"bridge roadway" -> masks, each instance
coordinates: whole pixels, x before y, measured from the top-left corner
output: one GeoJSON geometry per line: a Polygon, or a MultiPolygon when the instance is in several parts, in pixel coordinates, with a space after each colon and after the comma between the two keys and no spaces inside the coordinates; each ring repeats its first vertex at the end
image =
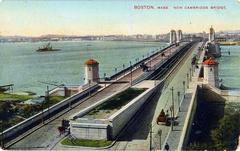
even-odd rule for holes
{"type": "MultiPolygon", "coordinates": [[[[187,92],[186,98],[182,101],[181,106],[181,112],[178,112],[179,103],[177,97],[177,91],[179,91],[181,95],[180,97],[183,98],[183,87],[182,82],[185,81],[187,86],[187,80],[186,75],[189,74],[189,70],[191,66],[191,60],[193,55],[197,54],[198,47],[202,46],[202,43],[198,43],[191,48],[190,53],[186,57],[180,64],[181,64],[173,73],[166,81],[163,90],[158,91],[162,91],[150,100],[148,104],[144,105],[144,108],[142,108],[142,111],[137,114],[135,119],[131,121],[131,123],[124,131],[118,140],[110,150],[124,151],[122,150],[131,151],[143,151],[150,150],[150,133],[152,130],[151,150],[159,150],[161,147],[162,151],[165,143],[168,142],[170,146],[170,150],[175,150],[179,149],[175,145],[179,143],[182,132],[182,130],[185,120],[186,115],[190,100],[188,96],[189,90],[187,92]],[[175,126],[174,129],[176,131],[171,131],[171,127],[160,124],[159,126],[156,122],[157,117],[163,108],[165,112],[168,110],[170,115],[170,108],[172,104],[172,93],[171,88],[174,87],[174,95],[175,113],[178,113],[179,119],[178,117],[179,126],[175,126]],[[161,136],[161,140],[159,134],[159,130],[162,130],[161,136]]],[[[193,87],[189,87],[190,89],[193,87]]]]}
{"type": "MultiPolygon", "coordinates": [[[[59,114],[60,116],[52,118],[40,125],[30,130],[24,134],[25,136],[19,140],[18,141],[16,137],[17,142],[16,140],[13,144],[13,141],[8,143],[9,146],[8,149],[22,149],[20,150],[28,149],[26,150],[35,149],[51,149],[65,136],[59,136],[59,131],[58,133],[57,127],[60,126],[62,118],[63,119],[68,119],[68,117],[79,111],[100,100],[114,93],[123,89],[124,88],[131,86],[130,83],[131,79],[134,80],[141,77],[144,73],[140,67],[133,69],[132,74],[130,73],[132,72],[125,73],[116,80],[117,81],[129,81],[129,83],[115,83],[111,84],[87,98],[79,104],[73,104],[71,108],[66,110],[59,114]]],[[[162,56],[161,53],[160,53],[149,60],[145,61],[151,69],[152,68],[167,60],[169,58],[181,47],[187,43],[182,43],[180,46],[176,47],[171,47],[165,50],[164,51],[165,56],[162,56]]]]}

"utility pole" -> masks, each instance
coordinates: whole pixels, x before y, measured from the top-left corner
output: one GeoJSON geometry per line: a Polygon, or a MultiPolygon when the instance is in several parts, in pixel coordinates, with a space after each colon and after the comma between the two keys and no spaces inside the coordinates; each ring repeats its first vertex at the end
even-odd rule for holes
{"type": "Polygon", "coordinates": [[[187,72],[187,88],[189,88],[189,74],[187,72]]]}
{"type": "Polygon", "coordinates": [[[180,91],[177,92],[178,98],[178,102],[179,112],[180,110],[180,91]]]}

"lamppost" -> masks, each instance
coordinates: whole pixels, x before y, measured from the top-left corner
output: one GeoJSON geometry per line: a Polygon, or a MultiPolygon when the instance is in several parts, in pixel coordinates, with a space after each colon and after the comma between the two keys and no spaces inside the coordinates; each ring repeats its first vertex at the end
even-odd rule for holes
{"type": "Polygon", "coordinates": [[[152,124],[150,124],[150,149],[149,147],[150,151],[152,150],[152,132],[153,134],[152,129],[152,124]]]}
{"type": "Polygon", "coordinates": [[[178,98],[178,102],[179,112],[180,110],[180,91],[177,92],[178,98]]]}
{"type": "Polygon", "coordinates": [[[161,149],[161,138],[162,132],[161,128],[158,132],[159,137],[159,141],[160,151],[161,149]]]}
{"type": "Polygon", "coordinates": [[[105,82],[106,77],[106,73],[104,73],[104,77],[105,85],[106,88],[106,80],[105,82]]]}
{"type": "Polygon", "coordinates": [[[171,117],[171,129],[173,132],[173,106],[170,107],[171,117]]]}
{"type": "Polygon", "coordinates": [[[151,57],[149,56],[149,52],[148,55],[150,67],[151,69],[151,57]]]}
{"type": "Polygon", "coordinates": [[[171,88],[172,94],[172,102],[173,114],[173,120],[175,118],[174,109],[174,88],[173,87],[171,88]]]}
{"type": "MultiPolygon", "coordinates": [[[[50,99],[49,91],[49,87],[47,84],[47,89],[45,93],[45,102],[47,103],[48,113],[49,119],[50,117],[49,114],[50,116],[49,109],[49,103],[48,103],[50,99]]],[[[64,96],[66,92],[65,93],[65,88],[64,91],[64,96]]],[[[43,108],[42,111],[43,113],[43,108]]],[[[42,118],[44,118],[43,116],[42,118]]],[[[43,121],[44,121],[44,120],[43,119],[43,121]]]]}
{"type": "MultiPolygon", "coordinates": [[[[47,90],[45,92],[45,96],[44,101],[43,101],[42,101],[41,105],[42,113],[41,111],[42,115],[42,122],[44,125],[44,102],[48,105],[49,101],[48,103],[49,99],[49,87],[47,84],[47,90]]],[[[49,111],[49,106],[47,107],[48,109],[48,113],[49,111]]]]}
{"type": "Polygon", "coordinates": [[[1,148],[4,149],[5,149],[4,144],[4,139],[3,126],[3,120],[0,121],[1,127],[1,148]]]}
{"type": "Polygon", "coordinates": [[[187,72],[187,88],[189,88],[189,74],[187,72]]]}
{"type": "MultiPolygon", "coordinates": [[[[115,76],[117,73],[117,68],[115,68],[115,76]]],[[[117,81],[117,77],[116,75],[116,79],[117,81]]]]}
{"type": "MultiPolygon", "coordinates": [[[[156,81],[157,79],[155,77],[154,84],[156,87],[156,81]]],[[[156,65],[154,65],[154,73],[156,70],[156,65]]]]}
{"type": "MultiPolygon", "coordinates": [[[[90,78],[89,80],[88,78],[88,88],[90,88],[91,82],[90,78]]],[[[91,95],[91,91],[89,89],[89,98],[91,95]]]]}
{"type": "Polygon", "coordinates": [[[185,98],[185,81],[183,81],[183,98],[185,98]]]}
{"type": "Polygon", "coordinates": [[[130,84],[132,87],[132,64],[130,60],[130,84]]]}
{"type": "Polygon", "coordinates": [[[189,73],[190,77],[190,82],[192,79],[192,69],[191,68],[189,69],[190,75],[189,73]]]}

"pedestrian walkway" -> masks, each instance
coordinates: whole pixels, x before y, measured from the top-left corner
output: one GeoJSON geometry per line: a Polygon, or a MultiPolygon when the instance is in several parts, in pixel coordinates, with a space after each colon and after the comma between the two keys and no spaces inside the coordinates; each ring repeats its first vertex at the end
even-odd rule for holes
{"type": "Polygon", "coordinates": [[[199,80],[200,70],[202,66],[202,63],[205,52],[203,52],[205,51],[201,52],[200,57],[198,64],[200,64],[199,68],[195,69],[191,78],[192,81],[189,83],[189,87],[186,92],[185,96],[181,103],[180,110],[177,115],[177,119],[176,120],[178,124],[175,126],[173,126],[173,129],[170,129],[169,132],[168,136],[165,141],[162,148],[163,150],[165,144],[168,143],[170,147],[170,150],[182,150],[183,145],[184,141],[186,138],[187,131],[189,127],[189,124],[191,124],[191,119],[194,114],[197,101],[197,95],[199,80]]]}

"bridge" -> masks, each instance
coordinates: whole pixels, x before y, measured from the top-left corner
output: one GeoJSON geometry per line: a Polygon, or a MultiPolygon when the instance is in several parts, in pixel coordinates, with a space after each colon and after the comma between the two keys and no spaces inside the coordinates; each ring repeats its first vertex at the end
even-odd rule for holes
{"type": "Polygon", "coordinates": [[[0,138],[4,138],[4,146],[9,149],[19,149],[23,150],[36,149],[57,149],[62,150],[71,149],[80,149],[73,147],[68,147],[61,145],[60,141],[67,136],[67,134],[60,136],[58,130],[62,120],[71,117],[75,114],[104,99],[120,92],[127,88],[148,80],[161,84],[148,99],[148,101],[138,110],[115,138],[112,145],[105,149],[108,150],[162,150],[167,142],[170,146],[170,150],[181,150],[185,144],[188,138],[192,120],[196,107],[196,102],[202,69],[202,64],[205,55],[205,51],[204,47],[206,42],[198,39],[191,41],[182,42],[177,45],[173,44],[163,49],[158,51],[144,59],[134,64],[130,64],[130,66],[108,78],[107,81],[100,81],[98,85],[100,88],[87,90],[83,97],[75,97],[65,104],[59,109],[50,114],[48,114],[46,109],[46,114],[39,115],[40,119],[33,122],[24,128],[24,122],[3,132],[0,138]],[[170,126],[155,122],[163,108],[164,112],[171,112],[173,119],[170,126]],[[198,62],[193,66],[192,59],[195,55],[199,58],[198,62]],[[140,65],[144,64],[149,68],[148,72],[144,71],[140,65]],[[15,129],[14,134],[12,131],[15,129]]]}

